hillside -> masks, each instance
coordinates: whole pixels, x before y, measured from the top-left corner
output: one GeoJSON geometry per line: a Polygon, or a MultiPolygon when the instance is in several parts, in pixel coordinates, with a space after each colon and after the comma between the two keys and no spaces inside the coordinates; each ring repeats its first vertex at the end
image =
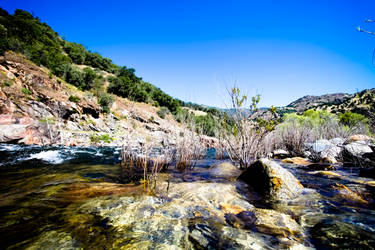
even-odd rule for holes
{"type": "MultiPolygon", "coordinates": [[[[150,136],[149,132],[161,131],[165,134],[179,134],[181,128],[193,121],[195,130],[207,135],[214,136],[217,122],[221,114],[215,108],[208,108],[192,103],[179,100],[170,96],[152,84],[144,81],[135,74],[135,69],[117,65],[109,59],[88,50],[81,44],[66,41],[47,25],[26,11],[16,10],[13,15],[0,8],[0,46],[1,66],[0,91],[2,98],[0,124],[5,125],[24,123],[28,128],[33,127],[32,131],[21,129],[22,133],[14,138],[6,138],[9,131],[2,131],[0,141],[10,141],[43,144],[55,143],[70,144],[116,143],[106,137],[112,137],[119,141],[125,138],[123,133],[142,138],[150,136]],[[42,127],[43,120],[48,131],[42,127]],[[141,128],[147,129],[144,131],[135,131],[141,128]]],[[[161,135],[156,135],[154,139],[159,140],[161,135]]]]}
{"type": "Polygon", "coordinates": [[[305,96],[300,98],[286,106],[283,110],[287,110],[299,112],[303,112],[309,109],[318,110],[324,110],[333,113],[344,113],[348,111],[364,115],[368,117],[373,115],[375,111],[375,88],[371,89],[367,89],[351,95],[349,94],[338,93],[334,94],[328,94],[320,96],[305,96]]]}
{"type": "Polygon", "coordinates": [[[312,109],[317,108],[317,107],[327,105],[325,106],[336,105],[343,103],[346,100],[351,98],[353,96],[348,94],[342,93],[336,93],[334,94],[327,94],[319,96],[314,96],[308,95],[298,99],[294,101],[285,107],[289,108],[293,108],[294,109],[298,112],[302,112],[308,109],[312,109]]]}
{"type": "Polygon", "coordinates": [[[7,52],[0,59],[0,142],[35,144],[90,145],[121,145],[125,141],[136,143],[148,141],[155,143],[165,143],[165,141],[172,141],[186,128],[174,120],[173,115],[167,114],[162,120],[157,113],[161,109],[145,103],[140,103],[128,100],[121,97],[115,97],[111,106],[112,113],[101,113],[101,108],[97,102],[97,97],[88,91],[82,91],[59,78],[50,75],[48,69],[37,66],[19,54],[12,52],[7,52]]]}
{"type": "Polygon", "coordinates": [[[57,76],[81,90],[89,90],[95,94],[98,98],[99,103],[102,107],[102,112],[109,112],[108,106],[110,98],[106,92],[127,98],[133,101],[149,103],[155,106],[164,106],[174,113],[178,112],[181,102],[165,93],[161,90],[153,85],[142,80],[143,79],[135,74],[135,69],[124,66],[115,65],[110,59],[103,57],[97,53],[86,50],[83,45],[67,41],[62,38],[45,23],[42,23],[38,18],[23,10],[16,10],[12,16],[0,7],[0,55],[9,50],[23,54],[28,59],[37,65],[45,67],[49,69],[51,75],[57,76]]]}

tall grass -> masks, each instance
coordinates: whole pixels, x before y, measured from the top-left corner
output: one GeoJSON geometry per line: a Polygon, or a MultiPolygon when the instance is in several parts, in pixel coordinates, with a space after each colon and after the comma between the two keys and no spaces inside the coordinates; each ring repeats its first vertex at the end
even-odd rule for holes
{"type": "Polygon", "coordinates": [[[206,148],[203,144],[200,136],[195,133],[194,130],[185,129],[180,135],[176,142],[176,149],[174,158],[176,165],[176,169],[183,171],[194,168],[197,159],[203,158],[206,154],[206,148]]]}
{"type": "Polygon", "coordinates": [[[167,169],[170,165],[173,159],[171,150],[166,150],[161,154],[156,156],[151,152],[152,147],[145,145],[140,148],[139,152],[129,147],[124,145],[122,149],[122,161],[120,165],[121,169],[121,177],[124,182],[128,182],[139,181],[143,182],[144,187],[145,191],[154,191],[157,186],[157,177],[160,172],[167,169]]]}

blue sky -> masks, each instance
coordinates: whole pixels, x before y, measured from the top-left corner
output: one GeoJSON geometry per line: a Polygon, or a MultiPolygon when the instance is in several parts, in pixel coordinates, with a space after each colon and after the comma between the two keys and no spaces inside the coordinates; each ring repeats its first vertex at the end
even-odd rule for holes
{"type": "Polygon", "coordinates": [[[231,86],[235,80],[238,86],[250,95],[261,94],[261,106],[279,105],[285,105],[304,95],[318,95],[328,93],[343,92],[352,93],[358,90],[375,87],[375,68],[372,64],[371,58],[375,45],[375,37],[356,31],[356,26],[375,30],[375,24],[365,24],[364,19],[375,18],[375,1],[358,0],[354,1],[337,0],[323,1],[317,0],[291,1],[287,0],[273,1],[268,0],[258,1],[205,1],[201,0],[177,1],[67,1],[0,0],[0,6],[12,13],[17,8],[28,10],[45,22],[67,40],[81,43],[89,49],[112,59],[115,63],[135,68],[137,75],[159,87],[169,94],[180,99],[207,105],[223,107],[226,99],[225,88],[231,86]]]}

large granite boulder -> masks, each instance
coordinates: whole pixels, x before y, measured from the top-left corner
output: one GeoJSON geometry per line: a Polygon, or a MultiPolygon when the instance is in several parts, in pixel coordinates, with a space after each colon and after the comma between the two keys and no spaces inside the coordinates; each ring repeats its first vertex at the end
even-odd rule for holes
{"type": "Polygon", "coordinates": [[[292,173],[285,169],[275,162],[271,160],[263,158],[263,159],[257,161],[251,165],[240,175],[238,179],[243,181],[249,185],[250,189],[254,191],[265,198],[273,200],[285,200],[292,199],[296,197],[303,191],[303,187],[301,183],[296,179],[292,173]]]}
{"type": "Polygon", "coordinates": [[[342,154],[345,165],[351,166],[364,167],[374,167],[375,165],[375,161],[373,161],[373,153],[374,153],[370,146],[365,142],[363,141],[355,141],[345,145],[342,154]]]}

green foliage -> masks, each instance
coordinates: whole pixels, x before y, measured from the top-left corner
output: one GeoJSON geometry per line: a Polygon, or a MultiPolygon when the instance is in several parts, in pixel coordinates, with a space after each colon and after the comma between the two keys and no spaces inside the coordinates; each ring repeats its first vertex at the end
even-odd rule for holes
{"type": "Polygon", "coordinates": [[[367,125],[368,124],[368,120],[364,115],[351,112],[348,111],[343,114],[340,114],[339,117],[339,122],[345,125],[351,127],[357,126],[359,124],[363,124],[367,125]]]}
{"type": "Polygon", "coordinates": [[[175,99],[166,94],[151,84],[143,81],[134,74],[135,70],[133,69],[127,69],[126,67],[122,67],[119,72],[118,77],[109,77],[108,79],[110,83],[107,89],[109,92],[129,99],[134,101],[143,102],[157,102],[158,105],[166,107],[173,113],[177,112],[179,106],[179,102],[175,99]]]}
{"type": "Polygon", "coordinates": [[[8,39],[7,30],[1,23],[0,26],[0,55],[3,55],[6,50],[7,50],[8,46],[8,39]]]}
{"type": "Polygon", "coordinates": [[[69,101],[77,103],[81,100],[80,99],[78,96],[71,95],[69,98],[69,101]]]}
{"type": "Polygon", "coordinates": [[[94,143],[104,142],[105,143],[109,143],[113,141],[115,141],[113,140],[115,139],[107,134],[99,135],[92,134],[91,136],[90,134],[90,141],[94,143]]]}
{"type": "Polygon", "coordinates": [[[84,47],[80,44],[75,43],[71,42],[65,42],[64,47],[65,52],[67,53],[74,63],[78,64],[82,64],[85,62],[86,54],[87,53],[84,47]]]}
{"type": "Polygon", "coordinates": [[[31,91],[29,89],[25,88],[21,88],[21,92],[25,94],[26,95],[31,95],[31,91]]]}
{"type": "Polygon", "coordinates": [[[85,80],[84,82],[85,76],[85,75],[82,71],[77,68],[73,66],[69,66],[68,70],[67,70],[65,78],[67,82],[79,88],[80,89],[85,89],[86,85],[85,80]]]}
{"type": "Polygon", "coordinates": [[[84,80],[85,84],[84,89],[90,89],[94,86],[94,82],[97,78],[98,77],[95,71],[93,70],[89,67],[85,67],[83,70],[84,76],[84,80]]]}
{"type": "Polygon", "coordinates": [[[114,97],[109,94],[104,92],[101,92],[98,97],[98,102],[99,104],[102,108],[102,112],[105,113],[110,113],[110,107],[114,101],[114,97]]]}
{"type": "Polygon", "coordinates": [[[209,114],[208,114],[204,116],[196,116],[195,119],[196,132],[204,134],[210,136],[216,136],[218,131],[222,128],[220,128],[220,124],[218,121],[213,115],[209,114]]]}
{"type": "Polygon", "coordinates": [[[296,127],[297,126],[310,134],[310,138],[313,138],[314,140],[322,138],[326,139],[330,139],[336,137],[346,137],[354,133],[368,133],[367,119],[361,115],[349,112],[339,115],[333,114],[326,111],[318,111],[310,109],[306,111],[301,115],[297,115],[296,113],[290,114],[286,114],[283,118],[284,122],[280,125],[280,129],[288,128],[288,127],[292,126],[296,127]]]}

